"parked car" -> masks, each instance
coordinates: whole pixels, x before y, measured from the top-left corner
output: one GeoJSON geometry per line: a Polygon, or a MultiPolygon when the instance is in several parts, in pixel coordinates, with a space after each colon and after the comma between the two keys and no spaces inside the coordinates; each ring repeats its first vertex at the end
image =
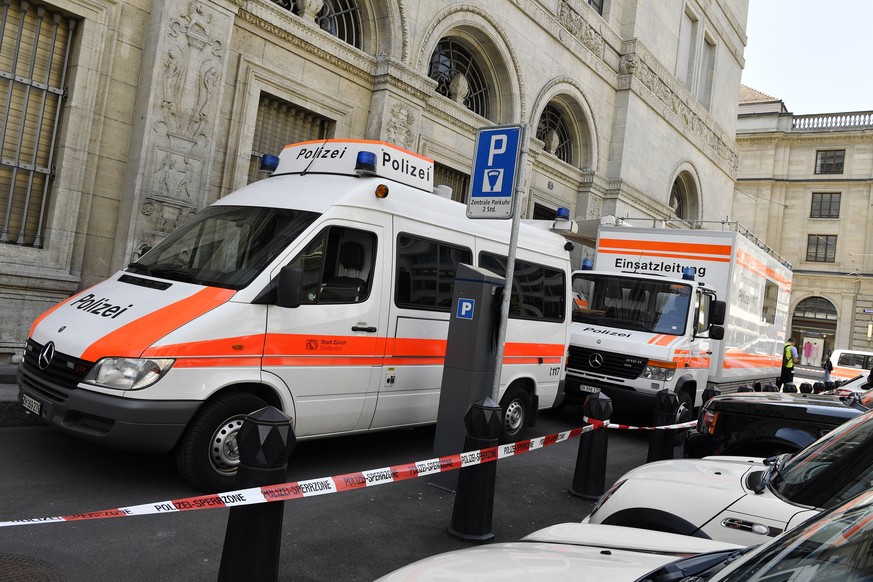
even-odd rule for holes
{"type": "Polygon", "coordinates": [[[765,457],[799,451],[846,421],[867,410],[855,398],[806,393],[750,392],[723,395],[712,398],[701,408],[696,428],[686,432],[684,446],[684,456],[688,458],[699,458],[711,455],[735,455],[765,457]]]}
{"type": "MultiPolygon", "coordinates": [[[[679,536],[614,527],[579,524],[562,524],[541,530],[513,543],[503,543],[467,548],[423,559],[381,578],[380,582],[438,581],[475,582],[491,581],[582,582],[588,581],[685,582],[784,582],[788,581],[845,582],[870,581],[873,571],[873,491],[868,491],[844,504],[804,523],[765,544],[743,548],[725,547],[712,552],[698,554],[679,536]],[[692,550],[692,554],[674,560],[675,552],[692,550]],[[677,544],[674,552],[664,552],[671,542],[677,544]]],[[[717,543],[712,541],[696,540],[701,543],[717,543]]]]}
{"type": "Polygon", "coordinates": [[[694,459],[667,460],[645,464],[625,474],[606,491],[585,521],[590,523],[631,526],[709,538],[743,544],[759,543],[792,527],[823,509],[831,507],[869,488],[873,482],[873,411],[868,411],[846,422],[794,455],[788,453],[768,458],[716,456],[694,459]]]}
{"type": "Polygon", "coordinates": [[[841,383],[835,389],[822,392],[822,394],[835,395],[841,396],[858,395],[871,389],[869,377],[869,374],[863,374],[841,383]]]}

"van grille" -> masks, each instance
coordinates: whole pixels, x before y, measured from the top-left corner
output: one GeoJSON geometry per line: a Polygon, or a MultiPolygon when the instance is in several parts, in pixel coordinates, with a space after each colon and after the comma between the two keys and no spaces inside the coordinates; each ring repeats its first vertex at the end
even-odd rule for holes
{"type": "Polygon", "coordinates": [[[567,366],[567,370],[577,370],[604,376],[616,377],[626,379],[634,379],[639,377],[648,362],[647,358],[629,356],[579,347],[570,345],[569,349],[567,366]],[[598,354],[602,360],[602,364],[598,367],[591,365],[599,360],[593,355],[598,354]]]}
{"type": "Polygon", "coordinates": [[[23,362],[19,370],[18,380],[23,386],[30,389],[55,402],[63,402],[84,378],[94,365],[93,363],[64,354],[56,351],[48,368],[41,370],[38,364],[39,356],[45,346],[29,339],[26,345],[23,362]]]}

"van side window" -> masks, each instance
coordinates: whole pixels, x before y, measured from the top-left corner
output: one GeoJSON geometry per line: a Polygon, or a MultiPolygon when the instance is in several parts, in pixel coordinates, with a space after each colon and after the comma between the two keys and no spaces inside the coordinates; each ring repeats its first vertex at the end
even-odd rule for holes
{"type": "MultiPolygon", "coordinates": [[[[534,319],[558,322],[564,322],[568,292],[564,273],[559,270],[516,259],[513,277],[513,287],[510,302],[510,317],[521,319],[534,319]]],[[[479,266],[489,270],[500,276],[505,276],[506,270],[507,258],[482,251],[479,256],[479,266]]]]}
{"type": "Polygon", "coordinates": [[[472,264],[472,253],[470,249],[402,233],[398,235],[395,286],[395,303],[397,307],[434,310],[450,312],[453,295],[453,289],[458,263],[472,264]]]}
{"type": "Polygon", "coordinates": [[[374,259],[376,247],[376,237],[374,233],[360,230],[340,227],[329,227],[317,235],[290,264],[303,269],[303,289],[302,304],[320,304],[357,303],[365,301],[369,296],[373,283],[374,259]]]}

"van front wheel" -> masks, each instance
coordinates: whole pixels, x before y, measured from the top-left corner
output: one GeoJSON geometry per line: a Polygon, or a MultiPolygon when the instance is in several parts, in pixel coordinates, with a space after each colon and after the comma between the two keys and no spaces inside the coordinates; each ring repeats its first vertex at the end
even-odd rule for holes
{"type": "Polygon", "coordinates": [[[239,451],[236,438],[244,420],[249,414],[266,406],[266,402],[258,396],[243,392],[237,392],[220,396],[204,405],[189,425],[176,448],[176,462],[179,472],[186,481],[197,489],[207,492],[218,492],[232,489],[235,483],[237,467],[239,463],[239,451]]]}
{"type": "Polygon", "coordinates": [[[501,443],[513,443],[520,439],[529,423],[532,414],[530,396],[526,390],[519,386],[509,386],[501,402],[501,406],[503,414],[503,422],[499,439],[501,443]]]}

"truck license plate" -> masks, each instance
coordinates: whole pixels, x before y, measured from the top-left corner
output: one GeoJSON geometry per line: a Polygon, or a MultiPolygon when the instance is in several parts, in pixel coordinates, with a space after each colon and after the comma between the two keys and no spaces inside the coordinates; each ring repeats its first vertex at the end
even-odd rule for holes
{"type": "Polygon", "coordinates": [[[599,388],[592,386],[580,385],[578,389],[582,392],[593,393],[597,393],[599,392],[599,388]]]}
{"type": "Polygon", "coordinates": [[[24,394],[21,394],[21,404],[28,410],[36,415],[40,415],[41,407],[41,403],[38,401],[24,394]]]}

